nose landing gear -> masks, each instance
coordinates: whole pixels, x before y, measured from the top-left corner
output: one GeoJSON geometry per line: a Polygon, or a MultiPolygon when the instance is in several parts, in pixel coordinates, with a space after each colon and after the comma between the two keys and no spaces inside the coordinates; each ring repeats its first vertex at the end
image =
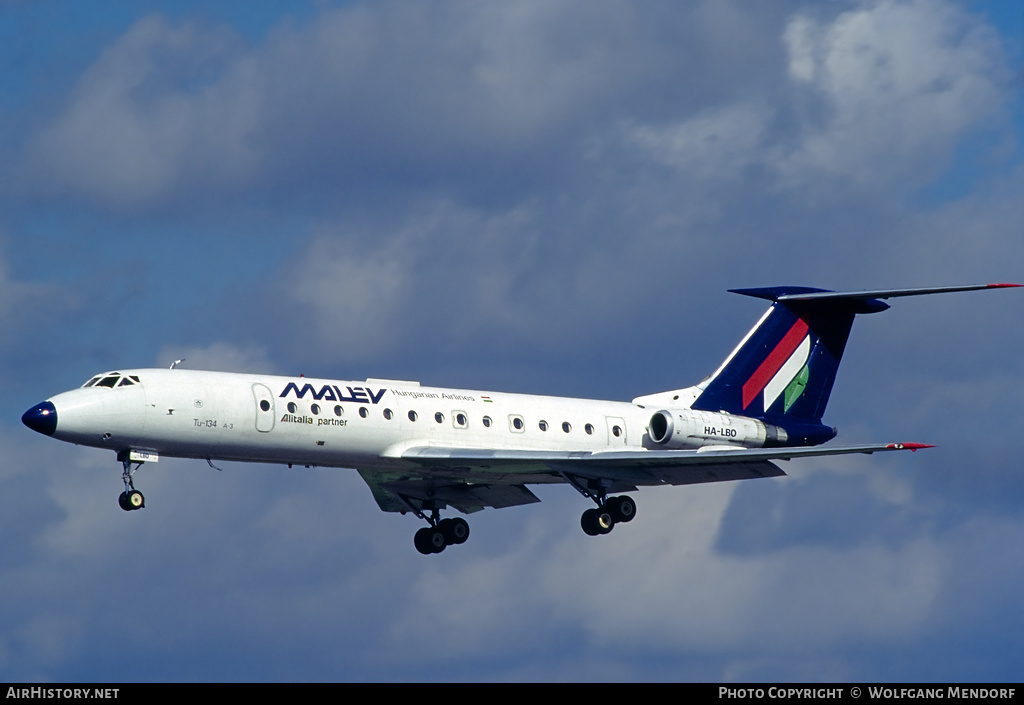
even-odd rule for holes
{"type": "Polygon", "coordinates": [[[123,510],[128,511],[140,509],[145,506],[145,500],[143,494],[134,488],[132,477],[137,470],[142,466],[143,462],[138,462],[132,470],[132,461],[126,457],[119,456],[123,466],[122,479],[124,483],[125,489],[120,495],[118,501],[119,505],[123,510]]]}

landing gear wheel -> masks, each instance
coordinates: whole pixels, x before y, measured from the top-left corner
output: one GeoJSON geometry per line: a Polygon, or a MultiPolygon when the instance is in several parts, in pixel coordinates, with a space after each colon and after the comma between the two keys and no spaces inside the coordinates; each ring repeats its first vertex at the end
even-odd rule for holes
{"type": "Polygon", "coordinates": [[[613,518],[615,523],[625,523],[630,521],[636,516],[636,506],[635,502],[631,497],[623,495],[611,498],[607,500],[606,505],[611,512],[613,518]]]}
{"type": "Polygon", "coordinates": [[[610,511],[604,507],[587,509],[581,516],[581,527],[586,534],[593,536],[606,534],[610,532],[614,526],[615,521],[610,511]]]}
{"type": "Polygon", "coordinates": [[[424,527],[417,531],[414,536],[414,544],[417,550],[422,554],[427,555],[433,553],[433,551],[430,545],[429,532],[432,530],[428,527],[424,527]]]}
{"type": "Polygon", "coordinates": [[[444,532],[438,527],[424,527],[416,532],[414,536],[414,545],[421,554],[427,555],[433,553],[440,553],[448,545],[445,538],[444,532]]]}
{"type": "Polygon", "coordinates": [[[470,530],[467,522],[461,518],[455,518],[451,519],[445,519],[440,522],[438,526],[443,533],[447,545],[456,545],[464,543],[468,539],[470,530]]]}
{"type": "Polygon", "coordinates": [[[118,500],[119,506],[126,511],[130,511],[142,508],[145,506],[143,494],[137,490],[133,489],[121,493],[118,500]]]}
{"type": "Polygon", "coordinates": [[[125,494],[125,503],[130,511],[145,507],[143,494],[139,490],[132,489],[125,494]]]}

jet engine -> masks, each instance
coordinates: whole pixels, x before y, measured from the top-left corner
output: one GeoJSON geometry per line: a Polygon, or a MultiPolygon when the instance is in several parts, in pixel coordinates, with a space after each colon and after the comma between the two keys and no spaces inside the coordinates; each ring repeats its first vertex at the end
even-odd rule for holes
{"type": "Polygon", "coordinates": [[[665,449],[698,448],[711,445],[752,448],[785,446],[788,438],[786,431],[780,427],[747,417],[688,409],[671,410],[661,410],[653,414],[648,425],[648,435],[655,444],[665,449]]]}

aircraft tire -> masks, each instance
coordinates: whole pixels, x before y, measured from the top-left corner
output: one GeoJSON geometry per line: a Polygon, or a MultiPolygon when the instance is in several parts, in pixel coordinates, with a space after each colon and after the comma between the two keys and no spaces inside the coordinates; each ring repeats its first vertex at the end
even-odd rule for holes
{"type": "Polygon", "coordinates": [[[468,522],[461,518],[454,518],[440,521],[439,527],[444,534],[445,541],[447,545],[456,545],[464,543],[468,539],[470,531],[468,522]]]}
{"type": "Polygon", "coordinates": [[[131,511],[132,507],[128,504],[127,499],[127,492],[123,492],[119,495],[118,502],[121,509],[125,511],[131,511]]]}
{"type": "Polygon", "coordinates": [[[416,532],[414,536],[414,544],[419,552],[425,555],[442,552],[448,544],[445,536],[445,532],[439,527],[424,527],[416,532]]]}
{"type": "Polygon", "coordinates": [[[433,553],[439,553],[443,551],[448,544],[446,540],[445,533],[439,527],[434,527],[429,530],[428,537],[433,553]]]}
{"type": "Polygon", "coordinates": [[[602,533],[608,533],[601,531],[600,521],[597,509],[587,509],[580,518],[580,525],[583,529],[583,533],[587,534],[587,536],[597,536],[602,533]]]}
{"type": "Polygon", "coordinates": [[[143,494],[139,491],[134,489],[126,493],[126,503],[131,511],[142,508],[145,506],[143,494]]]}
{"type": "Polygon", "coordinates": [[[614,527],[615,521],[613,514],[607,507],[602,507],[596,510],[596,525],[598,534],[603,535],[611,532],[614,527]]]}
{"type": "Polygon", "coordinates": [[[434,552],[431,545],[429,534],[432,528],[426,527],[417,530],[414,536],[414,544],[416,548],[421,554],[428,555],[434,552]]]}
{"type": "Polygon", "coordinates": [[[607,504],[612,514],[615,523],[626,523],[632,520],[636,514],[636,503],[630,496],[623,495],[609,499],[607,504]]]}

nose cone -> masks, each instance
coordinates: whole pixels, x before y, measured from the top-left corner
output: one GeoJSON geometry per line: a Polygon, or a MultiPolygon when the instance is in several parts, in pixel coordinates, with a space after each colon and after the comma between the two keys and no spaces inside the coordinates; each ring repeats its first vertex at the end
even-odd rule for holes
{"type": "Polygon", "coordinates": [[[31,429],[45,435],[53,435],[57,426],[57,412],[52,402],[46,401],[35,406],[23,414],[22,419],[23,423],[31,429]]]}

